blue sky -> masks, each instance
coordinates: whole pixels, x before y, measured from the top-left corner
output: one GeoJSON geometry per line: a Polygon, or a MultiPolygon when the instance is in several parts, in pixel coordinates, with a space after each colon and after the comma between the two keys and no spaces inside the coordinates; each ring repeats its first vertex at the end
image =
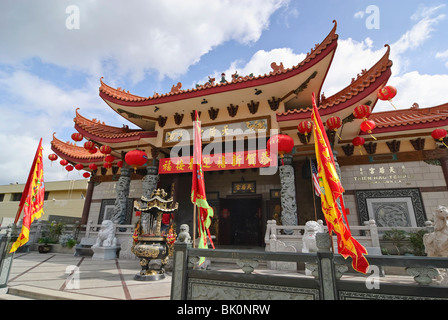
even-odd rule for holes
{"type": "MultiPolygon", "coordinates": [[[[172,85],[182,81],[184,88],[190,88],[224,72],[229,76],[237,70],[239,74],[270,72],[270,62],[283,62],[286,67],[299,63],[315,44],[322,41],[333,27],[332,20],[337,20],[339,40],[335,58],[323,89],[327,97],[342,89],[364,68],[370,68],[385,52],[384,44],[391,44],[391,58],[394,63],[390,84],[397,87],[398,94],[393,103],[400,109],[408,109],[415,101],[423,108],[448,102],[448,3],[444,1],[395,1],[329,0],[305,1],[283,0],[215,0],[114,1],[98,0],[94,1],[2,0],[0,4],[0,147],[5,150],[0,162],[0,184],[21,183],[25,182],[39,139],[43,138],[45,159],[51,151],[50,144],[53,132],[62,140],[68,141],[73,131],[73,117],[78,106],[82,115],[99,119],[111,125],[122,126],[126,121],[114,113],[98,96],[99,78],[104,75],[105,82],[115,87],[121,87],[137,95],[148,96],[156,92],[162,93],[169,92],[172,85]],[[70,29],[77,20],[79,28],[70,29]],[[369,21],[374,23],[375,28],[369,27],[369,21]]],[[[68,174],[62,171],[60,165],[45,160],[45,180],[49,181],[81,178],[76,171],[68,174]]],[[[379,102],[376,111],[390,110],[391,106],[387,103],[379,102]]]]}

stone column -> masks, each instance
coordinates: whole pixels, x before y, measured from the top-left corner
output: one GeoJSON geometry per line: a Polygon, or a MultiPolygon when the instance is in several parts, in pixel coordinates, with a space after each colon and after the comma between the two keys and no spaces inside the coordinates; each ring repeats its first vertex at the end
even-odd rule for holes
{"type": "Polygon", "coordinates": [[[442,169],[446,184],[448,187],[448,157],[443,157],[439,159],[442,169]]]}
{"type": "MultiPolygon", "coordinates": [[[[279,159],[279,173],[281,181],[281,196],[282,214],[281,218],[282,222],[282,225],[297,225],[297,207],[296,200],[295,183],[293,163],[293,159],[292,155],[284,155],[283,159],[279,159]]],[[[289,232],[286,229],[285,232],[289,232]]]]}
{"type": "Polygon", "coordinates": [[[148,166],[147,169],[147,173],[142,180],[142,190],[143,188],[142,196],[143,196],[148,199],[150,198],[153,192],[157,187],[158,181],[159,183],[158,167],[152,166],[148,166]]]}
{"type": "Polygon", "coordinates": [[[115,202],[115,208],[114,215],[112,220],[113,222],[117,221],[119,225],[120,224],[124,224],[125,222],[127,210],[127,201],[129,196],[131,177],[130,178],[131,173],[131,169],[123,167],[121,170],[121,175],[118,181],[116,189],[117,195],[115,202]]]}

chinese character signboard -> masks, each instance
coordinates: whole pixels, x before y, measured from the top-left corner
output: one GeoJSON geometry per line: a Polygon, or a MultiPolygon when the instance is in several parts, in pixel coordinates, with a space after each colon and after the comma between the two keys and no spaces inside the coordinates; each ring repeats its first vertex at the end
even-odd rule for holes
{"type": "MultiPolygon", "coordinates": [[[[212,171],[229,170],[268,167],[276,165],[277,158],[270,156],[267,150],[255,150],[253,151],[245,151],[211,155],[203,155],[202,162],[202,167],[204,171],[212,171]]],[[[179,157],[175,158],[164,158],[159,161],[159,174],[171,174],[192,172],[193,162],[193,157],[179,157]]]]}

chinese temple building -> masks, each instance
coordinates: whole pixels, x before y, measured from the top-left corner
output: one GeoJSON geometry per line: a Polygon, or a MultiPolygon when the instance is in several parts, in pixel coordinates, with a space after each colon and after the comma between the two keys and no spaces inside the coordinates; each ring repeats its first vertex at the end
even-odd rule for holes
{"type": "Polygon", "coordinates": [[[192,175],[191,170],[193,114],[197,109],[202,124],[203,164],[208,203],[216,210],[211,229],[216,245],[262,246],[267,221],[273,219],[287,225],[304,224],[309,220],[323,219],[320,207],[320,200],[314,193],[311,171],[312,163],[315,158],[313,135],[298,132],[298,124],[311,119],[312,93],[316,94],[318,109],[324,123],[331,117],[340,118],[340,126],[327,131],[339,166],[349,223],[359,225],[374,218],[379,226],[422,226],[439,204],[448,206],[448,152],[443,140],[435,140],[431,135],[436,128],[448,129],[448,104],[421,109],[416,103],[411,109],[373,113],[367,118],[375,122],[376,127],[369,132],[361,131],[360,126],[364,120],[354,117],[355,108],[361,105],[368,106],[373,110],[378,100],[378,91],[386,85],[391,75],[390,47],[386,44],[384,56],[369,69],[361,70],[343,90],[327,98],[320,92],[337,49],[338,37],[335,25],[326,38],[309,52],[304,60],[290,68],[285,68],[280,60],[271,64],[272,72],[262,75],[226,75],[190,89],[183,89],[181,82],[173,86],[171,92],[144,97],[134,95],[121,88],[113,88],[100,79],[99,95],[109,107],[141,129],[109,126],[97,119],[86,119],[77,108],[74,120],[75,130],[99,149],[104,146],[105,153],[92,153],[81,145],[61,141],[54,135],[51,150],[72,165],[82,164],[91,174],[82,223],[89,220],[100,224],[104,219],[117,220],[121,224],[134,224],[137,220],[133,207],[134,200],[140,200],[142,195],[148,198],[154,189],[161,188],[170,193],[179,206],[175,219],[177,226],[186,223],[193,225],[193,206],[190,200],[192,175]],[[266,150],[266,142],[275,131],[288,135],[295,141],[293,151],[280,159],[273,159],[266,150]],[[124,158],[134,150],[143,150],[147,156],[141,163],[130,163],[124,158]],[[352,140],[362,136],[364,144],[355,146],[352,140]],[[278,163],[280,169],[270,170],[278,163]]]}

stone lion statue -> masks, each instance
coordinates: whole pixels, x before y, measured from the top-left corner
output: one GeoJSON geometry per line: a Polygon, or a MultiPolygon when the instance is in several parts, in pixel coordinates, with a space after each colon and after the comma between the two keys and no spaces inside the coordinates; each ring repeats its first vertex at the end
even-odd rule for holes
{"type": "Polygon", "coordinates": [[[314,221],[310,221],[306,222],[305,226],[305,230],[302,241],[302,253],[304,253],[317,252],[316,239],[316,234],[319,233],[323,232],[323,222],[319,219],[318,222],[314,221]]]}
{"type": "Polygon", "coordinates": [[[425,247],[425,251],[428,256],[435,257],[448,257],[448,209],[443,206],[439,206],[436,211],[434,219],[435,219],[434,232],[424,235],[423,240],[425,247]]]}
{"type": "Polygon", "coordinates": [[[115,236],[114,223],[110,220],[104,220],[100,229],[96,242],[93,246],[94,247],[112,247],[116,246],[117,242],[117,240],[115,236]]]}
{"type": "Polygon", "coordinates": [[[187,224],[182,224],[180,227],[180,233],[178,234],[176,242],[181,243],[190,243],[191,241],[191,237],[189,233],[189,225],[187,224]]]}

